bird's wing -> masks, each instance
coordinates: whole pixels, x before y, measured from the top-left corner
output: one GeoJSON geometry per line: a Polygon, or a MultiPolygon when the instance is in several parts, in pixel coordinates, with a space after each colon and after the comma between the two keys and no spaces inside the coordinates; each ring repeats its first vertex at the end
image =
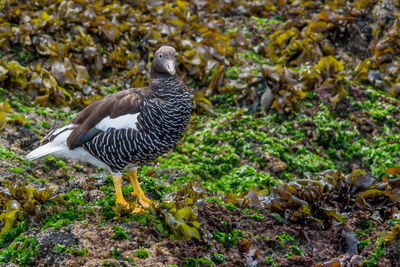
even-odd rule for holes
{"type": "Polygon", "coordinates": [[[72,130],[66,141],[69,149],[74,149],[89,141],[101,132],[105,131],[109,128],[114,128],[118,129],[127,128],[136,128],[137,117],[140,113],[143,101],[146,96],[151,93],[149,88],[136,88],[134,89],[129,89],[106,96],[88,106],[77,114],[75,116],[67,125],[48,134],[42,141],[42,145],[52,141],[59,134],[66,130],[72,130]]]}

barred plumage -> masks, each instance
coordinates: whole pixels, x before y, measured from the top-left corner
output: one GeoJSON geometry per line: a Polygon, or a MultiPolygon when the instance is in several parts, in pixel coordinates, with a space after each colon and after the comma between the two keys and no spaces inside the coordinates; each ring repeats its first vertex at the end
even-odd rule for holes
{"type": "Polygon", "coordinates": [[[169,93],[177,88],[181,89],[185,87],[178,77],[173,77],[164,81],[164,88],[159,88],[154,95],[147,96],[143,102],[143,105],[137,121],[137,131],[131,128],[127,129],[117,129],[111,128],[104,132],[96,136],[90,141],[83,144],[84,148],[97,158],[105,162],[109,165],[112,172],[121,172],[129,163],[140,166],[156,158],[171,149],[179,139],[182,133],[185,129],[188,123],[191,113],[190,95],[186,90],[183,92],[176,92],[175,97],[168,97],[168,100],[163,96],[164,90],[170,88],[169,93]],[[116,154],[117,159],[113,159],[116,154]],[[162,103],[158,100],[163,99],[162,103]]]}

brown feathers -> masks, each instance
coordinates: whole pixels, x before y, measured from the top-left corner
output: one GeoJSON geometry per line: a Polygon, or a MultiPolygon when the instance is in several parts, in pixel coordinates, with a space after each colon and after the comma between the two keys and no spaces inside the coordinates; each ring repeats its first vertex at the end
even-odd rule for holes
{"type": "Polygon", "coordinates": [[[108,116],[111,118],[115,118],[122,115],[128,114],[132,114],[140,112],[141,106],[144,98],[153,92],[148,87],[144,88],[138,88],[125,90],[109,95],[90,105],[76,115],[70,122],[72,124],[78,125],[69,136],[67,142],[69,149],[73,149],[83,144],[83,141],[87,141],[86,135],[93,127],[103,119],[108,116]]]}

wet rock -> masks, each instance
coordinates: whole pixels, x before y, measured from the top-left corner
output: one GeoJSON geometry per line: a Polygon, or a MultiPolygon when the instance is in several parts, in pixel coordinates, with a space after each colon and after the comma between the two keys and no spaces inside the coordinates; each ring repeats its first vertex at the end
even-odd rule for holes
{"type": "Polygon", "coordinates": [[[269,153],[265,153],[266,168],[266,171],[269,171],[275,173],[280,173],[286,170],[287,168],[287,164],[275,156],[269,153]]]}
{"type": "Polygon", "coordinates": [[[39,266],[61,266],[65,259],[70,256],[64,253],[57,254],[55,251],[55,245],[62,245],[68,248],[73,247],[73,246],[77,247],[78,243],[79,237],[75,236],[71,231],[73,227],[73,223],[58,229],[48,228],[42,232],[37,235],[36,240],[38,244],[38,250],[39,266]]]}
{"type": "Polygon", "coordinates": [[[394,18],[393,14],[397,12],[398,12],[398,5],[397,1],[391,0],[380,0],[374,7],[372,11],[372,15],[376,21],[380,22],[384,24],[390,24],[390,22],[393,22],[395,18],[394,18]]]}
{"type": "Polygon", "coordinates": [[[400,240],[398,239],[390,243],[385,250],[386,252],[386,254],[391,264],[391,266],[399,266],[400,264],[400,240]]]}
{"type": "Polygon", "coordinates": [[[357,250],[358,239],[354,233],[347,230],[344,230],[342,233],[342,239],[343,237],[345,242],[346,248],[346,252],[350,254],[352,254],[356,252],[357,250]]]}
{"type": "Polygon", "coordinates": [[[270,108],[271,107],[274,96],[271,89],[267,86],[264,92],[261,97],[261,110],[266,113],[270,108]]]}

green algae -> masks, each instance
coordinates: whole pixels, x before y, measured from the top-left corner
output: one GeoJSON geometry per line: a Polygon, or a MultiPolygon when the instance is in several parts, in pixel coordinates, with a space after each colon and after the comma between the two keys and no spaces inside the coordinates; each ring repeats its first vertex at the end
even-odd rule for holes
{"type": "Polygon", "coordinates": [[[129,236],[128,236],[123,228],[117,225],[113,226],[112,228],[114,231],[114,239],[118,240],[129,239],[129,236]]]}
{"type": "MultiPolygon", "coordinates": [[[[155,171],[162,168],[178,168],[187,174],[176,181],[176,183],[181,183],[198,176],[204,181],[203,185],[210,191],[235,192],[242,192],[252,187],[256,184],[264,187],[273,182],[271,176],[267,173],[260,172],[249,166],[241,167],[239,163],[242,157],[250,160],[257,159],[249,147],[243,136],[243,139],[237,138],[236,142],[232,142],[232,136],[251,135],[248,131],[244,133],[238,132],[222,132],[216,135],[214,133],[215,129],[221,125],[218,121],[230,119],[229,116],[236,116],[231,113],[223,116],[215,122],[210,122],[202,132],[192,132],[188,133],[187,141],[182,146],[177,147],[177,151],[160,157],[158,161],[160,162],[155,171]],[[238,176],[243,176],[242,182],[238,182],[238,176]]],[[[186,134],[183,140],[186,141],[186,134]]]]}
{"type": "Polygon", "coordinates": [[[21,235],[15,239],[15,241],[6,248],[0,251],[0,263],[15,263],[23,265],[33,264],[33,258],[36,258],[38,255],[38,245],[36,241],[34,236],[25,237],[21,235]]]}
{"type": "Polygon", "coordinates": [[[375,251],[371,253],[371,257],[367,259],[367,258],[364,257],[363,260],[363,264],[369,267],[376,266],[377,266],[378,262],[378,258],[384,253],[383,248],[384,243],[382,238],[378,237],[374,244],[375,251]]]}
{"type": "Polygon", "coordinates": [[[261,220],[260,221],[264,219],[264,216],[260,215],[262,214],[255,213],[253,214],[252,215],[251,213],[250,218],[257,220],[261,220]]]}
{"type": "Polygon", "coordinates": [[[22,174],[24,173],[24,169],[23,169],[19,167],[9,167],[8,170],[16,174],[22,174]]]}
{"type": "MultiPolygon", "coordinates": [[[[290,147],[305,137],[305,132],[293,128],[288,122],[280,123],[280,116],[272,115],[265,118],[256,118],[246,115],[240,115],[236,112],[227,112],[215,119],[209,121],[201,131],[190,131],[184,137],[184,144],[176,148],[176,152],[163,156],[157,161],[161,164],[154,170],[165,168],[178,168],[187,174],[176,182],[178,183],[197,177],[201,177],[204,186],[211,191],[234,192],[242,192],[256,185],[262,188],[267,187],[276,183],[273,176],[266,172],[261,171],[251,166],[241,165],[241,162],[257,162],[261,168],[265,167],[265,161],[262,156],[266,152],[276,156],[288,165],[288,169],[281,174],[282,177],[291,177],[290,172],[294,171],[300,174],[307,172],[316,172],[322,169],[335,169],[335,164],[328,158],[301,146],[296,147],[296,152],[290,152],[290,147]],[[264,128],[273,129],[288,136],[281,138],[272,137],[273,133],[266,132],[264,128]],[[256,151],[254,145],[258,146],[256,151]]],[[[352,138],[355,133],[350,133],[352,138]]],[[[321,136],[323,130],[321,125],[321,136]]]]}
{"type": "Polygon", "coordinates": [[[136,251],[134,255],[135,257],[143,259],[149,257],[150,253],[142,247],[140,248],[138,248],[140,249],[136,251]]]}
{"type": "Polygon", "coordinates": [[[370,238],[366,239],[358,241],[358,249],[361,251],[366,247],[372,243],[370,238]]]}
{"type": "Polygon", "coordinates": [[[34,236],[28,236],[26,237],[22,234],[28,230],[28,224],[24,221],[17,222],[17,226],[6,231],[0,235],[0,263],[15,263],[23,265],[32,264],[32,259],[38,256],[38,246],[34,236]]]}
{"type": "MultiPolygon", "coordinates": [[[[15,164],[20,164],[25,167],[28,163],[22,156],[12,151],[7,147],[3,146],[0,146],[0,159],[15,164]]],[[[14,167],[19,168],[21,167],[14,166],[14,167]]]]}
{"type": "MultiPolygon", "coordinates": [[[[185,262],[182,265],[182,267],[195,267],[199,266],[210,267],[214,266],[213,262],[207,258],[205,257],[198,258],[188,257],[190,258],[186,258],[185,262]]],[[[172,267],[172,265],[169,265],[169,267],[172,267]]]]}
{"type": "Polygon", "coordinates": [[[274,18],[265,18],[253,16],[250,18],[256,23],[256,27],[260,30],[269,30],[271,25],[276,24],[281,24],[283,23],[281,18],[278,16],[277,16],[274,18]]]}
{"type": "Polygon", "coordinates": [[[301,249],[297,246],[296,245],[292,245],[288,247],[290,248],[288,249],[291,249],[293,254],[296,255],[301,256],[303,253],[301,249]]]}
{"type": "MultiPolygon", "coordinates": [[[[154,199],[160,199],[168,192],[172,190],[172,188],[168,185],[158,183],[155,179],[146,175],[142,175],[140,176],[140,180],[141,188],[146,192],[151,192],[154,199]]],[[[131,184],[127,187],[129,188],[129,192],[133,191],[131,184]]]]}
{"type": "Polygon", "coordinates": [[[235,247],[239,239],[243,237],[243,231],[238,229],[233,229],[232,231],[228,232],[221,232],[217,230],[214,230],[213,234],[213,238],[223,244],[227,247],[235,247]]]}
{"type": "MultiPolygon", "coordinates": [[[[251,113],[238,117],[235,111],[228,111],[227,121],[218,120],[219,115],[207,119],[201,118],[196,122],[203,124],[186,133],[182,143],[177,146],[172,154],[164,156],[157,161],[153,167],[146,166],[140,170],[140,181],[146,194],[150,194],[152,199],[162,199],[166,194],[175,190],[183,183],[198,178],[211,194],[217,191],[223,192],[240,193],[252,188],[268,188],[277,183],[279,179],[290,179],[308,172],[317,172],[324,169],[346,170],[345,161],[360,161],[363,167],[371,172],[374,177],[382,176],[386,167],[396,166],[396,160],[399,156],[398,137],[394,128],[393,105],[381,105],[379,101],[370,100],[356,105],[361,110],[367,110],[370,118],[385,121],[379,132],[388,138],[364,136],[345,118],[341,121],[337,121],[337,114],[331,109],[324,107],[313,115],[300,117],[294,114],[294,118],[281,118],[272,112],[263,118],[256,118],[257,114],[251,113]],[[264,152],[270,153],[286,164],[288,168],[280,173],[271,173],[263,156],[264,152]],[[307,120],[316,122],[315,132],[317,139],[312,138],[312,144],[302,145],[301,140],[307,137],[307,132],[301,128],[301,123],[307,120]],[[207,126],[203,128],[204,124],[210,124],[214,129],[208,130],[207,126]],[[156,175],[146,174],[151,169],[156,175]],[[294,125],[295,120],[300,123],[300,127],[294,125]],[[182,172],[175,178],[175,171],[182,172]],[[203,131],[204,135],[196,134],[203,131]],[[224,147],[221,150],[215,147],[224,147]]],[[[76,207],[87,207],[93,205],[102,205],[101,214],[104,221],[110,220],[116,216],[113,207],[115,200],[113,188],[108,177],[108,184],[103,190],[106,194],[104,199],[95,203],[85,203],[81,197],[82,192],[74,192],[64,197],[68,209],[74,214],[76,207]]],[[[269,24],[280,24],[280,20],[253,17],[251,17],[258,30],[270,30],[269,24]]],[[[251,51],[240,55],[245,60],[259,64],[268,63],[265,56],[251,51]]],[[[12,52],[21,66],[25,66],[24,57],[32,61],[32,55],[22,48],[18,47],[12,52]]],[[[122,215],[122,220],[131,219],[148,226],[152,219],[145,215],[131,216],[122,215]]],[[[19,112],[28,113],[33,107],[20,104],[27,99],[15,99],[12,107],[19,112]]],[[[225,77],[231,79],[239,79],[239,67],[235,66],[226,68],[225,77]]],[[[230,98],[223,98],[224,102],[213,110],[225,114],[224,107],[236,103],[232,94],[230,98]]],[[[26,128],[37,130],[48,126],[44,120],[37,129],[30,121],[20,117],[14,117],[15,120],[23,120],[26,128]]],[[[62,119],[66,122],[73,112],[59,112],[53,117],[62,119]]],[[[62,225],[69,223],[68,214],[57,219],[55,223],[62,225]]],[[[224,256],[214,254],[213,260],[217,263],[225,262],[224,256]]],[[[23,174],[23,168],[12,167],[8,170],[15,173],[23,174]]],[[[132,187],[130,185],[122,187],[125,196],[132,191],[132,187]]],[[[56,168],[65,168],[64,161],[54,161],[56,168]]],[[[108,93],[115,92],[116,86],[100,89],[108,93]]],[[[309,102],[302,102],[299,107],[314,106],[309,102]]],[[[310,68],[300,64],[299,73],[310,68]]],[[[164,230],[164,224],[158,219],[159,230],[164,230]]],[[[109,53],[99,45],[99,54],[109,53]]],[[[40,110],[38,114],[50,116],[45,110],[40,110]]],[[[245,36],[250,37],[251,33],[246,27],[245,36]]],[[[199,82],[194,83],[196,87],[203,86],[199,82]]],[[[238,208],[230,202],[232,210],[238,208]]],[[[111,77],[111,71],[106,71],[107,75],[111,77]]],[[[236,27],[231,33],[238,32],[236,27]]],[[[297,254],[293,248],[291,254],[297,254]]],[[[21,164],[18,159],[15,164],[21,164]]],[[[200,261],[196,259],[189,262],[200,261]]],[[[254,219],[259,219],[253,214],[254,219]]],[[[310,95],[314,92],[306,92],[310,95]]],[[[59,205],[65,205],[61,201],[59,205]]]]}
{"type": "Polygon", "coordinates": [[[212,258],[215,263],[220,264],[224,263],[226,260],[224,255],[219,253],[213,253],[213,254],[212,258]]]}
{"type": "Polygon", "coordinates": [[[55,244],[53,249],[54,253],[59,254],[65,253],[66,254],[71,254],[69,253],[76,255],[74,256],[79,256],[86,255],[88,251],[88,249],[87,248],[77,249],[74,247],[69,248],[65,245],[59,244],[55,244]]]}
{"type": "Polygon", "coordinates": [[[220,178],[210,182],[204,182],[203,185],[211,191],[215,191],[219,190],[223,192],[232,192],[230,193],[239,192],[244,192],[256,184],[261,188],[268,188],[276,183],[270,174],[256,171],[255,169],[249,166],[243,166],[238,168],[234,168],[226,175],[222,175],[220,178]]]}
{"type": "MultiPolygon", "coordinates": [[[[49,227],[61,227],[71,223],[75,221],[81,221],[81,222],[85,220],[85,215],[89,213],[93,214],[94,210],[91,208],[86,206],[86,202],[83,200],[82,195],[83,191],[77,188],[74,188],[69,192],[63,195],[62,196],[62,200],[58,200],[64,205],[63,209],[56,212],[47,217],[43,221],[43,225],[41,229],[42,231],[49,227]]],[[[57,208],[55,202],[53,205],[55,209],[60,209],[61,207],[57,208]]]]}
{"type": "Polygon", "coordinates": [[[260,64],[270,64],[270,61],[266,58],[261,55],[251,51],[249,51],[245,53],[239,53],[239,56],[246,60],[250,60],[251,61],[260,64]]]}
{"type": "MultiPolygon", "coordinates": [[[[282,177],[294,177],[308,172],[315,173],[322,169],[330,169],[341,168],[340,159],[335,156],[338,150],[344,159],[349,160],[356,156],[362,157],[365,166],[378,166],[380,156],[395,158],[397,154],[395,141],[400,140],[390,122],[382,129],[388,133],[388,137],[377,137],[373,139],[360,138],[355,127],[348,120],[337,121],[333,110],[322,103],[318,109],[311,117],[295,113],[294,118],[299,125],[310,120],[315,122],[315,133],[318,138],[310,144],[319,148],[314,150],[308,145],[298,143],[308,135],[305,130],[279,114],[273,113],[263,117],[254,117],[252,113],[246,113],[232,109],[211,118],[200,117],[196,119],[196,128],[185,133],[181,142],[172,153],[161,156],[153,166],[145,166],[139,169],[139,179],[144,191],[154,199],[162,199],[165,195],[178,189],[182,184],[197,178],[208,192],[241,193],[255,187],[259,189],[270,188],[277,184],[282,177]],[[266,169],[265,153],[269,153],[287,165],[287,169],[278,175],[266,169]],[[380,147],[372,151],[366,149],[372,144],[380,147]],[[378,153],[382,149],[382,154],[367,156],[372,153],[378,153]]],[[[90,206],[100,205],[103,224],[119,215],[114,209],[115,197],[111,177],[107,177],[105,186],[99,188],[106,193],[103,198],[92,203],[87,203],[82,199],[83,190],[74,189],[62,196],[63,202],[57,203],[64,206],[66,210],[56,208],[57,212],[44,219],[42,230],[48,227],[59,227],[77,221],[84,221],[84,215],[93,212],[90,206]]],[[[163,217],[140,215],[121,214],[121,220],[134,220],[144,225],[153,226],[165,237],[167,229],[178,239],[182,234],[182,230],[177,232],[168,227],[171,221],[177,222],[176,215],[171,212],[173,219],[167,223],[163,217]]],[[[66,168],[65,162],[54,157],[48,157],[46,162],[56,168],[66,168]]],[[[0,156],[5,158],[14,157],[16,162],[20,162],[18,156],[4,147],[0,156]]],[[[386,166],[396,164],[392,161],[386,164],[381,164],[379,170],[372,173],[382,173],[386,166]]],[[[131,184],[121,188],[127,197],[132,190],[131,184]]],[[[195,227],[186,238],[193,236],[200,239],[195,227]]],[[[224,204],[219,202],[231,210],[238,208],[231,203],[224,204]]],[[[256,214],[251,215],[254,220],[262,220],[262,215],[256,214]]],[[[310,106],[304,101],[304,107],[310,106]]],[[[44,116],[49,115],[42,110],[44,116]]],[[[188,222],[183,219],[184,225],[188,222]]],[[[81,170],[79,165],[76,169],[81,170]]]]}
{"type": "Polygon", "coordinates": [[[289,234],[285,232],[282,233],[282,234],[275,236],[275,239],[279,240],[280,245],[283,247],[285,247],[285,245],[295,242],[295,238],[289,234]]]}
{"type": "Polygon", "coordinates": [[[112,253],[112,258],[117,259],[122,258],[121,255],[122,253],[123,252],[114,247],[112,253]]]}
{"type": "Polygon", "coordinates": [[[21,233],[25,232],[28,228],[28,226],[26,222],[18,222],[16,227],[14,228],[9,229],[2,234],[1,233],[0,242],[0,248],[3,248],[7,246],[14,241],[14,239],[18,237],[21,233]]]}

